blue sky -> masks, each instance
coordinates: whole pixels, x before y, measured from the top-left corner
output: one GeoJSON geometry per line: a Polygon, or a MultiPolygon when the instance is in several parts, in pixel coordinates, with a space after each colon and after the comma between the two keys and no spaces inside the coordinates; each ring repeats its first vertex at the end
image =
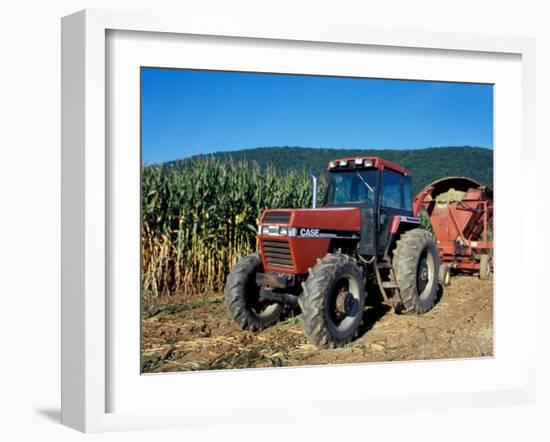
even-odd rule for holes
{"type": "Polygon", "coordinates": [[[269,146],[291,146],[341,148],[390,148],[399,149],[462,145],[493,148],[493,90],[492,85],[291,75],[142,68],[142,161],[149,164],[187,157],[197,154],[269,146]]]}

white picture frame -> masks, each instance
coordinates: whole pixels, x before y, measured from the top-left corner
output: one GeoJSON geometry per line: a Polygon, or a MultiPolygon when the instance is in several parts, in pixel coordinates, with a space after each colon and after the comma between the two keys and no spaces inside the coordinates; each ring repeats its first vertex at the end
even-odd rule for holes
{"type": "MultiPolygon", "coordinates": [[[[110,373],[114,357],[109,339],[115,317],[108,297],[109,277],[108,245],[114,240],[109,224],[114,200],[108,183],[110,170],[106,124],[108,118],[106,73],[108,49],[106,38],[108,32],[151,32],[174,36],[213,36],[300,44],[304,42],[359,47],[375,47],[382,52],[394,48],[431,50],[435,57],[449,52],[474,54],[480,60],[493,54],[505,54],[517,57],[521,68],[520,103],[520,121],[515,121],[519,146],[514,148],[513,157],[525,170],[534,159],[535,41],[527,38],[368,29],[321,24],[296,27],[292,25],[239,22],[221,23],[188,17],[155,16],[150,14],[87,10],[63,18],[62,29],[62,423],[85,432],[209,424],[215,416],[216,422],[251,422],[295,417],[297,412],[277,406],[247,407],[236,399],[230,414],[199,406],[193,410],[171,405],[161,409],[113,410],[108,398],[114,387],[110,373]],[[235,419],[238,409],[247,410],[246,416],[235,419]]],[[[389,410],[429,409],[533,403],[536,391],[533,340],[536,324],[519,315],[525,347],[517,356],[519,361],[511,380],[484,389],[479,386],[452,393],[445,391],[404,395],[395,390],[376,396],[375,402],[362,390],[347,399],[339,413],[364,414],[389,410]]],[[[183,374],[200,386],[226,384],[245,377],[260,379],[280,373],[291,383],[290,377],[305,380],[338,372],[354,376],[367,365],[350,368],[342,367],[272,370],[183,374]]],[[[514,254],[526,270],[527,256],[535,256],[535,243],[525,240],[526,231],[519,228],[519,253],[514,254]]],[[[528,305],[527,293],[536,293],[535,279],[524,279],[518,286],[520,293],[518,304],[524,311],[528,305]]],[[[328,399],[312,398],[307,411],[301,410],[300,416],[323,416],[328,399]]],[[[536,192],[518,186],[519,207],[536,207],[536,192]]],[[[481,366],[474,361],[450,361],[445,367],[456,371],[481,370],[481,366]]],[[[176,382],[178,375],[159,375],[165,388],[176,382]]],[[[416,370],[418,365],[424,371],[428,366],[421,363],[405,363],[400,369],[416,370]]],[[[508,288],[496,279],[495,290],[505,293],[508,288]]],[[[505,265],[506,254],[500,255],[496,238],[496,257],[505,265]]],[[[220,397],[219,403],[228,406],[227,397],[220,397]]],[[[381,368],[392,371],[393,364],[381,368]]],[[[527,214],[520,213],[520,218],[527,220],[527,214]]],[[[502,232],[506,232],[507,226],[502,222],[502,232]]],[[[132,371],[128,377],[140,375],[132,371]]]]}

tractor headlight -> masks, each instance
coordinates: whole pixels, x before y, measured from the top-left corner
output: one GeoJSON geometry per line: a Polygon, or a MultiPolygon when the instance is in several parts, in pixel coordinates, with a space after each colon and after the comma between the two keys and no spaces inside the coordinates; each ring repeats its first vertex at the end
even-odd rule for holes
{"type": "Polygon", "coordinates": [[[259,227],[258,232],[262,235],[275,236],[279,236],[280,234],[280,230],[279,226],[265,225],[259,227]]]}
{"type": "Polygon", "coordinates": [[[277,226],[265,226],[259,225],[257,230],[259,235],[278,236],[282,236],[297,237],[297,227],[277,226]]]}
{"type": "Polygon", "coordinates": [[[373,160],[366,159],[362,158],[355,158],[355,166],[358,167],[373,167],[374,165],[374,164],[373,160]]]}

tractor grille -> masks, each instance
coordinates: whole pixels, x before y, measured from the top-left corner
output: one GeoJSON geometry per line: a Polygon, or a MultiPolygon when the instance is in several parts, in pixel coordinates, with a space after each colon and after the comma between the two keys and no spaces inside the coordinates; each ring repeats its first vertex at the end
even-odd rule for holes
{"type": "Polygon", "coordinates": [[[288,224],[290,220],[291,212],[283,211],[269,211],[264,215],[263,222],[264,223],[271,223],[284,224],[288,224]]]}
{"type": "Polygon", "coordinates": [[[293,265],[292,258],[288,241],[262,240],[262,244],[265,260],[266,258],[266,265],[270,265],[276,267],[288,269],[293,269],[293,265]]]}

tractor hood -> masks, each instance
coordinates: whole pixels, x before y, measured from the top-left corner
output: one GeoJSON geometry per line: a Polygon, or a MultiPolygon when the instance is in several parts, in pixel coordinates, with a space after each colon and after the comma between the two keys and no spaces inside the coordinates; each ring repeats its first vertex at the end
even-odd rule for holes
{"type": "Polygon", "coordinates": [[[264,211],[260,217],[257,237],[264,268],[269,271],[297,274],[304,274],[315,264],[317,259],[322,257],[328,252],[332,241],[357,241],[360,236],[361,217],[359,208],[322,208],[318,209],[281,209],[264,211]]]}
{"type": "Polygon", "coordinates": [[[260,218],[260,226],[265,229],[266,234],[269,234],[269,227],[272,226],[271,232],[275,235],[278,231],[275,227],[289,227],[290,236],[303,237],[335,237],[344,234],[348,235],[360,231],[361,222],[360,211],[358,208],[317,208],[315,209],[279,209],[267,210],[263,212],[260,218]]]}

